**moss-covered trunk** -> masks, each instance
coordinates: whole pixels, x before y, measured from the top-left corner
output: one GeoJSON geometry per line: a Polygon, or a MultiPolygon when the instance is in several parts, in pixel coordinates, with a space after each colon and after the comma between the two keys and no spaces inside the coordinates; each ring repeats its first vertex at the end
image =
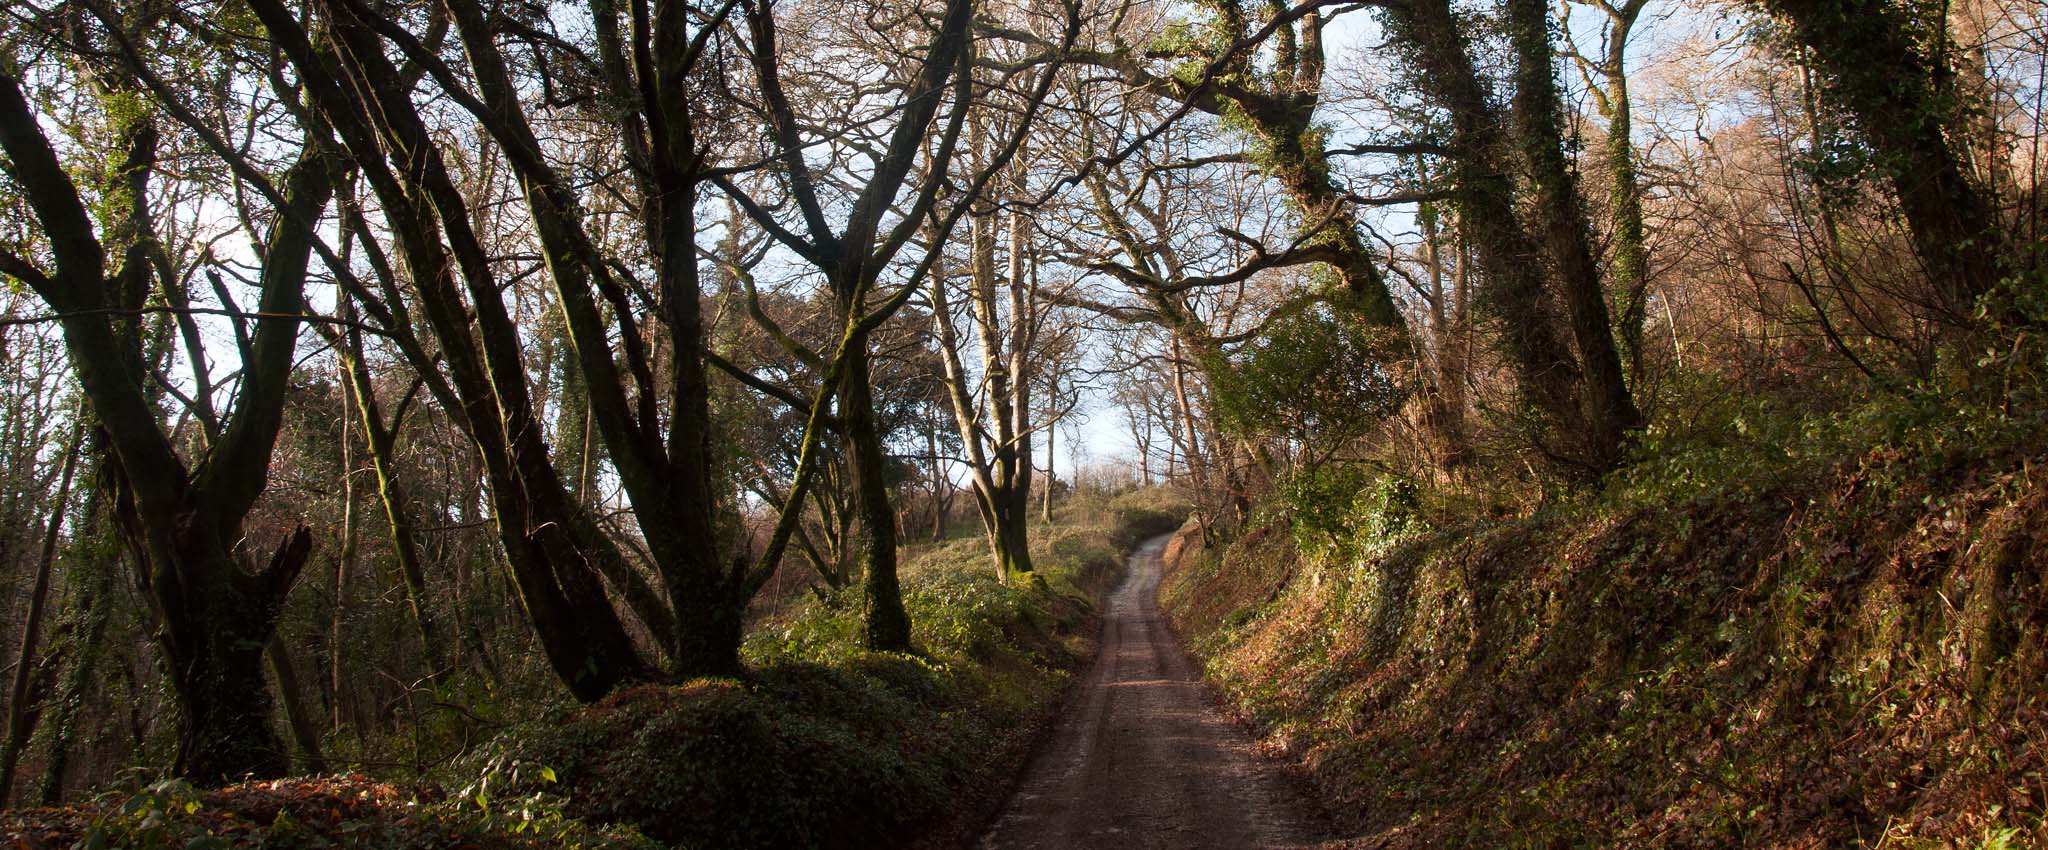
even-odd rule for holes
{"type": "Polygon", "coordinates": [[[870,359],[865,332],[857,332],[856,338],[843,347],[844,363],[839,388],[841,430],[847,441],[847,466],[855,500],[853,508],[858,524],[856,557],[863,581],[862,603],[868,647],[879,650],[910,651],[910,622],[902,600],[898,575],[896,526],[887,488],[886,457],[874,409],[870,371],[870,359]]]}
{"type": "Polygon", "coordinates": [[[1538,451],[1562,466],[1583,468],[1582,451],[1575,445],[1585,432],[1580,401],[1581,371],[1566,340],[1557,333],[1553,297],[1548,293],[1542,251],[1523,224],[1517,210],[1512,150],[1506,127],[1474,63],[1467,38],[1447,0],[1418,0],[1386,8],[1389,32],[1411,54],[1423,92],[1448,112],[1451,120],[1449,174],[1461,231],[1473,250],[1480,275],[1479,299],[1499,327],[1527,409],[1525,432],[1538,451]]]}

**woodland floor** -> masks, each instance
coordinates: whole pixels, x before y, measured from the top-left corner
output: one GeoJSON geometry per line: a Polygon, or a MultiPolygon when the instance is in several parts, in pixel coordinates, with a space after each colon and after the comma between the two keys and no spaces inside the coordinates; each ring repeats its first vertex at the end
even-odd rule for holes
{"type": "Polygon", "coordinates": [[[1241,850],[1311,845],[1328,836],[1323,817],[1292,781],[1255,756],[1249,735],[1220,710],[1196,667],[1170,628],[1157,602],[1166,535],[1148,541],[1132,555],[1126,577],[1107,601],[1098,656],[1070,694],[1057,727],[1032,761],[980,847],[986,850],[1138,850],[1145,848],[1241,850]]]}

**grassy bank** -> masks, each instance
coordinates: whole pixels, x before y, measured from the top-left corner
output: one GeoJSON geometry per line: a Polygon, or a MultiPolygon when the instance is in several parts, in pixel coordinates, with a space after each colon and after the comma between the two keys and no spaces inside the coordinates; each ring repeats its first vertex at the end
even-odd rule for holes
{"type": "Polygon", "coordinates": [[[1282,750],[1302,761],[1362,847],[2042,847],[2048,800],[2048,587],[2048,482],[2042,482],[2041,422],[1939,400],[1890,399],[1848,415],[1808,419],[1737,408],[1684,434],[1652,433],[1646,459],[1596,493],[1515,518],[1475,523],[1432,511],[1429,497],[1390,500],[1361,492],[1337,534],[1274,514],[1219,553],[1190,538],[1176,540],[1163,599],[1228,699],[1282,750]]]}
{"type": "Polygon", "coordinates": [[[902,575],[919,655],[872,653],[860,648],[859,599],[850,591],[812,597],[757,625],[747,640],[748,677],[631,689],[597,704],[526,724],[449,771],[441,784],[394,785],[359,777],[253,783],[202,794],[175,782],[119,793],[80,807],[0,812],[0,833],[22,849],[125,847],[140,850],[213,850],[217,848],[585,848],[589,850],[939,847],[965,838],[993,808],[1092,642],[1094,603],[1120,573],[1122,555],[1140,539],[1177,527],[1188,507],[1170,492],[1142,491],[1111,499],[1075,497],[1031,531],[1038,581],[1007,587],[996,581],[982,540],[960,539],[907,551],[902,575]]]}

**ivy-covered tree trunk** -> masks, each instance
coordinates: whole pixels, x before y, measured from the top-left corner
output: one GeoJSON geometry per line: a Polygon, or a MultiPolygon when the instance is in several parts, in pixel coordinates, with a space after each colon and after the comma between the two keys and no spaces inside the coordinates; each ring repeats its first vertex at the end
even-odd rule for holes
{"type": "Polygon", "coordinates": [[[1478,297],[1501,331],[1526,410],[1526,432],[1533,446],[1557,466],[1580,467],[1573,444],[1581,437],[1583,418],[1579,397],[1581,372],[1566,341],[1558,334],[1541,251],[1519,217],[1507,128],[1473,62],[1466,36],[1447,0],[1418,0],[1386,7],[1388,31],[1412,58],[1423,93],[1450,114],[1449,172],[1460,229],[1474,251],[1480,279],[1478,297]]]}
{"type": "Polygon", "coordinates": [[[843,347],[844,364],[838,390],[841,431],[847,442],[846,458],[857,521],[856,562],[862,574],[863,587],[862,602],[867,645],[874,650],[906,652],[911,650],[910,621],[902,600],[898,574],[896,525],[888,493],[886,458],[874,410],[866,333],[862,331],[843,347]]]}
{"type": "Polygon", "coordinates": [[[1892,184],[1926,272],[1935,283],[1953,322],[1972,322],[1976,301],[1998,284],[2005,237],[1986,191],[1969,178],[1965,159],[1950,139],[1967,136],[1970,128],[1949,126],[1957,112],[1949,82],[1956,76],[1945,44],[1936,44],[1930,56],[1912,8],[1895,0],[1763,0],[1763,7],[1790,22],[1795,37],[1809,49],[1812,63],[1826,81],[1826,92],[1854,115],[1859,129],[1880,155],[1879,165],[1892,184]]]}
{"type": "MultiPolygon", "coordinates": [[[[66,622],[59,626],[59,633],[70,636],[67,664],[49,709],[50,714],[41,725],[46,755],[35,799],[43,807],[61,804],[73,746],[80,739],[80,711],[85,708],[106,649],[106,633],[110,617],[107,602],[113,595],[117,580],[114,569],[87,570],[73,586],[66,622]]],[[[120,546],[105,529],[105,504],[95,494],[85,505],[83,529],[66,552],[81,557],[99,557],[101,563],[118,566],[122,557],[120,546]]]]}
{"type": "Polygon", "coordinates": [[[1281,185],[1304,225],[1322,228],[1315,242],[1327,250],[1328,265],[1348,295],[1349,304],[1365,321],[1389,331],[1388,350],[1398,350],[1409,330],[1377,258],[1364,242],[1354,202],[1332,177],[1326,130],[1315,122],[1325,71],[1321,13],[1311,5],[1273,30],[1273,72],[1255,85],[1249,54],[1236,44],[1256,19],[1241,0],[1205,0],[1219,35],[1206,58],[1215,61],[1226,51],[1236,51],[1230,62],[1232,85],[1225,87],[1210,110],[1240,117],[1258,142],[1256,165],[1281,185]]]}
{"type": "Polygon", "coordinates": [[[1593,241],[1575,172],[1566,157],[1547,3],[1542,0],[1507,0],[1509,41],[1515,57],[1513,110],[1516,133],[1534,196],[1536,227],[1567,314],[1581,369],[1583,418],[1586,425],[1581,460],[1595,475],[1618,464],[1627,434],[1642,424],[1622,368],[1593,241]]]}
{"type": "Polygon", "coordinates": [[[1639,385],[1642,375],[1649,262],[1641,180],[1635,163],[1636,151],[1633,143],[1632,100],[1626,63],[1628,42],[1647,0],[1625,0],[1620,5],[1604,2],[1598,4],[1608,19],[1604,36],[1605,53],[1589,62],[1598,72],[1605,88],[1588,83],[1596,108],[1609,123],[1602,145],[1606,161],[1606,175],[1609,206],[1609,268],[1610,290],[1621,306],[1616,330],[1622,359],[1632,385],[1639,385]]]}
{"type": "Polygon", "coordinates": [[[1350,305],[1365,320],[1395,336],[1387,342],[1392,351],[1408,332],[1406,320],[1394,299],[1379,262],[1364,242],[1354,205],[1332,180],[1323,130],[1313,124],[1313,99],[1304,104],[1289,104],[1284,107],[1250,110],[1246,113],[1264,148],[1261,167],[1284,188],[1303,219],[1324,228],[1317,242],[1330,250],[1329,267],[1335,272],[1349,298],[1350,305]]]}

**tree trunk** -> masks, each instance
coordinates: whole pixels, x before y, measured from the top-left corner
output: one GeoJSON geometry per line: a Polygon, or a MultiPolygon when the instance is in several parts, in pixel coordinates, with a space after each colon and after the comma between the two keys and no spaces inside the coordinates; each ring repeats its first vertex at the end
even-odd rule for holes
{"type": "MultiPolygon", "coordinates": [[[[1447,292],[1440,210],[1436,204],[1423,204],[1417,217],[1424,239],[1424,258],[1430,285],[1431,334],[1434,350],[1433,376],[1425,392],[1422,413],[1428,423],[1426,431],[1435,444],[1438,469],[1455,471],[1469,459],[1471,447],[1466,429],[1463,358],[1459,356],[1465,329],[1451,321],[1453,307],[1446,300],[1453,295],[1447,292]]],[[[1462,312],[1464,293],[1460,286],[1454,294],[1460,300],[1456,308],[1462,312]]]]}
{"type": "Polygon", "coordinates": [[[1027,493],[1021,500],[1014,492],[1005,491],[987,496],[977,492],[977,498],[992,556],[996,563],[998,577],[1007,584],[1013,577],[1033,572],[1028,545],[1028,533],[1024,516],[1029,514],[1027,493]]]}
{"type": "Polygon", "coordinates": [[[309,96],[347,146],[382,205],[425,317],[439,340],[464,421],[489,481],[491,509],[521,601],[552,669],[579,700],[595,701],[624,683],[658,678],[635,646],[593,566],[609,575],[620,575],[618,550],[576,506],[553,467],[527,389],[519,339],[489,260],[469,220],[470,208],[442,163],[437,146],[399,82],[403,77],[384,54],[385,45],[341,9],[330,31],[352,77],[348,86],[330,75],[331,64],[318,56],[299,17],[275,0],[251,3],[271,38],[298,69],[309,96]]]}
{"type": "MultiPolygon", "coordinates": [[[[362,352],[360,335],[352,329],[346,332],[345,368],[374,473],[392,547],[392,553],[404,585],[411,619],[422,643],[425,665],[435,684],[444,683],[451,670],[447,643],[432,617],[423,563],[403,487],[394,468],[398,422],[385,423],[362,352]]],[[[354,315],[344,295],[344,317],[354,315]]],[[[345,550],[353,547],[345,543],[345,550]]]]}
{"type": "MultiPolygon", "coordinates": [[[[341,498],[342,502],[340,544],[333,566],[332,604],[329,612],[328,647],[328,687],[331,703],[330,729],[339,732],[351,719],[348,662],[345,625],[349,612],[349,587],[355,573],[357,534],[352,425],[345,409],[342,416],[341,467],[341,498]]],[[[342,395],[347,396],[349,389],[345,384],[342,395]]],[[[344,407],[350,406],[345,398],[344,407]]]]}
{"type": "Polygon", "coordinates": [[[1386,7],[1389,34],[1412,45],[1421,90],[1450,114],[1450,176],[1460,228],[1476,254],[1482,283],[1481,297],[1501,328],[1529,417],[1524,427],[1533,446],[1554,464],[1583,471],[1585,466],[1574,444],[1584,432],[1579,394],[1582,375],[1565,340],[1558,335],[1548,297],[1541,253],[1518,215],[1507,129],[1475,67],[1466,36],[1447,0],[1419,0],[1386,7]]]}
{"type": "Polygon", "coordinates": [[[1578,352],[1586,433],[1583,462],[1597,475],[1618,464],[1627,434],[1642,424],[1621,367],[1588,221],[1575,175],[1565,155],[1560,101],[1556,84],[1547,5],[1543,0],[1507,0],[1510,45],[1516,55],[1513,113],[1524,160],[1534,190],[1538,232],[1555,275],[1578,352]]]}
{"type": "Polygon", "coordinates": [[[1969,128],[1950,128],[1954,112],[1945,105],[1951,94],[1944,90],[1955,75],[1943,48],[1930,58],[1920,47],[1912,12],[1892,0],[1765,0],[1766,8],[1791,22],[1794,35],[1809,48],[1813,64],[1829,82],[1828,91],[1855,116],[1859,128],[1877,150],[1909,226],[1916,251],[1943,298],[1952,323],[1972,322],[1976,299],[1992,290],[2001,277],[1999,260],[2006,241],[1987,194],[1968,177],[1964,157],[1950,141],[1952,131],[1966,137],[1969,128]]]}
{"type": "Polygon", "coordinates": [[[1029,319],[1020,288],[1023,246],[1020,226],[1013,219],[1010,248],[1010,333],[1004,335],[998,306],[994,215],[977,215],[971,222],[968,306],[980,352],[982,386],[977,393],[964,367],[944,274],[932,275],[930,291],[935,329],[944,366],[945,387],[956,427],[966,453],[973,493],[999,581],[1008,583],[1013,576],[1033,571],[1028,545],[1030,469],[1033,463],[1028,432],[1027,324],[1029,319]]]}
{"type": "Polygon", "coordinates": [[[285,775],[290,770],[286,749],[271,724],[272,703],[265,670],[265,654],[285,589],[307,559],[311,546],[311,533],[302,527],[273,554],[268,569],[252,576],[235,565],[219,544],[209,539],[173,553],[175,565],[152,564],[151,571],[164,628],[161,638],[182,717],[175,771],[202,786],[218,786],[250,777],[267,778],[285,775]]]}
{"type": "Polygon", "coordinates": [[[74,421],[72,436],[65,452],[60,479],[38,560],[11,688],[5,740],[0,751],[0,808],[5,808],[11,796],[15,770],[21,755],[28,744],[40,715],[41,692],[48,686],[36,687],[36,671],[44,666],[38,656],[41,625],[45,615],[58,543],[83,437],[83,419],[74,421]]]}
{"type": "Polygon", "coordinates": [[[1180,425],[1178,429],[1183,438],[1182,454],[1184,467],[1198,493],[1211,493],[1208,479],[1209,465],[1199,436],[1200,428],[1197,423],[1186,377],[1184,347],[1178,334],[1173,335],[1171,347],[1172,387],[1175,407],[1180,425]]]}
{"type": "Polygon", "coordinates": [[[148,112],[121,114],[118,154],[105,176],[108,187],[124,200],[101,211],[117,221],[106,233],[122,262],[115,264],[76,185],[46,138],[15,77],[0,67],[0,147],[10,157],[20,190],[47,236],[56,272],[29,280],[41,298],[64,317],[60,321],[74,373],[108,441],[119,495],[115,505],[125,541],[143,562],[143,583],[162,626],[159,637],[181,711],[177,773],[198,784],[218,784],[248,775],[277,776],[287,768],[283,747],[269,722],[270,697],[261,663],[280,605],[306,559],[312,538],[303,525],[275,550],[264,570],[245,570],[243,521],[266,486],[305,306],[303,288],[315,229],[332,195],[331,172],[311,139],[282,181],[285,187],[262,253],[258,315],[243,358],[242,376],[232,419],[197,465],[188,465],[167,436],[144,379],[144,346],[127,314],[151,288],[146,235],[151,232],[148,189],[157,154],[157,133],[148,112]]]}
{"type": "Polygon", "coordinates": [[[944,538],[946,519],[951,500],[951,482],[946,478],[938,454],[939,450],[935,425],[926,429],[929,470],[932,490],[932,520],[929,541],[933,543],[941,542],[944,538]]]}
{"type": "Polygon", "coordinates": [[[295,667],[281,635],[274,633],[266,649],[272,670],[276,678],[282,706],[285,712],[288,726],[305,759],[306,772],[317,774],[325,773],[328,769],[320,745],[320,736],[312,718],[301,702],[302,697],[295,667]]]}
{"type": "MultiPolygon", "coordinates": [[[[1054,464],[1056,460],[1055,450],[1057,421],[1048,423],[1046,431],[1046,445],[1048,454],[1045,480],[1043,488],[1041,518],[1043,522],[1050,523],[1052,519],[1052,511],[1053,491],[1057,483],[1054,464]]],[[[1056,392],[1048,392],[1049,396],[1056,397],[1056,392]]]]}
{"type": "Polygon", "coordinates": [[[1648,259],[1640,183],[1633,160],[1635,153],[1632,142],[1626,134],[1632,132],[1625,81],[1618,76],[1611,82],[1611,92],[1619,92],[1615,116],[1610,122],[1606,148],[1609,170],[1612,241],[1611,267],[1614,286],[1622,300],[1622,315],[1618,335],[1632,384],[1640,384],[1643,371],[1643,340],[1647,318],[1648,259]]]}
{"type": "Polygon", "coordinates": [[[1323,144],[1326,131],[1312,120],[1312,109],[1271,108],[1246,112],[1266,151],[1261,169],[1276,179],[1286,191],[1304,220],[1323,223],[1324,233],[1315,241],[1332,249],[1334,256],[1329,264],[1350,297],[1350,306],[1367,322],[1388,332],[1387,350],[1397,350],[1409,332],[1405,320],[1372,253],[1366,245],[1354,207],[1331,179],[1329,162],[1323,144]]]}
{"type": "MultiPolygon", "coordinates": [[[[103,649],[108,618],[104,603],[112,591],[115,570],[87,570],[75,586],[67,627],[76,638],[57,698],[52,702],[51,717],[43,726],[48,732],[47,756],[37,800],[43,806],[55,806],[62,801],[71,748],[78,735],[78,713],[86,703],[103,649]]],[[[79,537],[112,552],[115,548],[101,537],[103,509],[89,499],[86,511],[86,530],[79,537]]],[[[118,567],[119,555],[114,556],[109,567],[118,567]]]]}
{"type": "MultiPolygon", "coordinates": [[[[1354,206],[1332,178],[1326,143],[1328,133],[1315,119],[1325,65],[1321,38],[1322,16],[1312,10],[1302,18],[1278,28],[1271,85],[1265,90],[1238,88],[1226,95],[1236,107],[1232,120],[1242,120],[1260,142],[1259,168],[1283,187],[1304,223],[1320,223],[1324,230],[1314,241],[1333,250],[1329,263],[1359,316],[1388,333],[1387,350],[1400,350],[1410,330],[1371,250],[1367,247],[1354,206]]],[[[1216,4],[1220,25],[1242,33],[1251,19],[1233,4],[1216,4]]]]}
{"type": "Polygon", "coordinates": [[[1140,469],[1141,485],[1148,487],[1153,484],[1153,476],[1151,466],[1151,430],[1148,426],[1145,430],[1144,436],[1137,439],[1140,453],[1140,469]]]}
{"type": "Polygon", "coordinates": [[[1648,278],[1648,260],[1641,185],[1636,167],[1632,133],[1632,102],[1626,65],[1628,41],[1645,0],[1631,0],[1618,7],[1606,6],[1610,20],[1605,38],[1607,51],[1596,64],[1607,87],[1604,92],[1595,92],[1595,105],[1608,121],[1604,147],[1607,160],[1611,251],[1610,272],[1613,288],[1622,302],[1622,315],[1617,334],[1631,386],[1641,384],[1648,278]]]}
{"type": "Polygon", "coordinates": [[[902,600],[897,568],[897,541],[886,481],[886,458],[874,412],[866,334],[861,332],[844,347],[845,363],[838,390],[841,425],[847,442],[846,459],[858,525],[857,562],[863,573],[863,609],[867,647],[882,651],[907,652],[911,650],[910,622],[902,600]]]}
{"type": "Polygon", "coordinates": [[[677,678],[684,679],[708,676],[723,677],[737,676],[744,671],[739,652],[742,643],[745,608],[744,604],[735,605],[713,587],[701,588],[674,601],[679,625],[673,660],[677,678]]]}

